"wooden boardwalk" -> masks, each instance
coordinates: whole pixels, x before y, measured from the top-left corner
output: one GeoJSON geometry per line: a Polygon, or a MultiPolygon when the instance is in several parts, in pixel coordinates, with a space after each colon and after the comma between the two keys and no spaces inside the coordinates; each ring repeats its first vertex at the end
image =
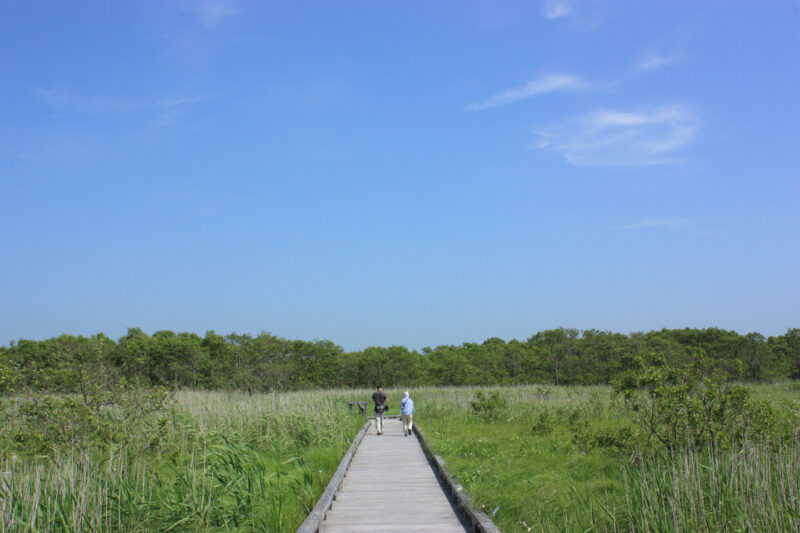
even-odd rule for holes
{"type": "Polygon", "coordinates": [[[378,436],[372,423],[352,457],[350,464],[330,508],[319,526],[319,532],[425,532],[438,533],[467,531],[445,493],[416,436],[403,436],[402,421],[388,418],[384,423],[384,435],[378,436]]]}

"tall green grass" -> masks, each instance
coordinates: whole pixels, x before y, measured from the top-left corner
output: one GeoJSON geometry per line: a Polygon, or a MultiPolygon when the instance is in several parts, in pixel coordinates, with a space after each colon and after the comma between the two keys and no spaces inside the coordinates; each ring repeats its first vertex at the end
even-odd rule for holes
{"type": "Polygon", "coordinates": [[[624,409],[607,387],[555,387],[541,386],[440,389],[424,388],[412,392],[417,408],[417,422],[477,504],[493,517],[503,531],[676,531],[798,531],[800,504],[800,470],[798,433],[787,433],[786,426],[800,427],[796,385],[783,383],[773,386],[759,385],[753,396],[773,402],[781,417],[781,437],[769,443],[749,444],[738,450],[713,449],[673,456],[666,454],[629,420],[624,409]],[[495,393],[501,402],[486,401],[495,393]],[[485,402],[473,408],[482,395],[485,402]]]}
{"type": "MultiPolygon", "coordinates": [[[[476,502],[505,531],[798,531],[800,503],[800,435],[784,429],[800,428],[800,390],[794,383],[752,387],[752,395],[778,406],[785,438],[732,450],[696,450],[672,456],[657,449],[625,415],[624,406],[611,395],[610,388],[534,386],[471,388],[423,388],[411,391],[416,407],[416,422],[476,502]]],[[[165,424],[158,443],[140,442],[136,427],[128,428],[130,435],[121,445],[68,450],[40,456],[21,453],[9,436],[20,428],[13,407],[5,406],[0,442],[0,532],[125,531],[293,531],[314,505],[364,418],[348,409],[347,401],[370,398],[371,390],[248,395],[240,393],[179,391],[173,405],[155,419],[136,422],[149,426],[165,424]]],[[[387,390],[394,413],[402,393],[397,390],[387,390]]]]}
{"type": "Polygon", "coordinates": [[[168,427],[162,442],[143,453],[131,453],[132,444],[107,448],[107,455],[99,456],[90,452],[57,452],[49,456],[27,457],[6,450],[0,451],[0,531],[41,532],[85,531],[292,531],[299,525],[316,502],[349,445],[349,441],[365,420],[347,410],[347,400],[354,399],[352,392],[296,393],[277,395],[250,395],[234,393],[179,392],[166,420],[168,427]]]}
{"type": "Polygon", "coordinates": [[[733,531],[765,531],[800,532],[800,447],[796,442],[788,446],[775,448],[764,445],[746,445],[743,449],[734,451],[690,450],[672,457],[665,454],[624,469],[628,520],[631,529],[637,531],[689,531],[704,532],[733,531]]]}

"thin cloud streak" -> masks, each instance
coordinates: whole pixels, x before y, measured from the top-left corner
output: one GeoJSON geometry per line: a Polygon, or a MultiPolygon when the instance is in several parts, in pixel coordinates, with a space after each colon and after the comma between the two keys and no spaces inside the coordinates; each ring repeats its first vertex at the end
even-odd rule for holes
{"type": "Polygon", "coordinates": [[[572,5],[565,0],[546,0],[542,8],[542,14],[546,19],[552,20],[570,15],[574,12],[572,5]]]}
{"type": "Polygon", "coordinates": [[[641,71],[649,71],[656,70],[660,68],[680,61],[684,59],[684,56],[680,55],[672,55],[662,56],[651,54],[646,54],[635,66],[636,70],[641,71]]]}
{"type": "Polygon", "coordinates": [[[50,108],[57,111],[70,110],[92,114],[105,114],[122,113],[140,110],[153,109],[169,109],[188,105],[208,100],[210,97],[205,96],[193,97],[181,97],[157,100],[134,100],[100,97],[88,98],[76,97],[63,90],[38,88],[34,93],[50,108]]]}
{"type": "Polygon", "coordinates": [[[683,105],[662,106],[650,111],[636,111],[598,110],[587,115],[566,121],[552,128],[536,131],[540,138],[538,148],[562,154],[568,163],[580,166],[623,166],[668,164],[682,161],[677,152],[691,143],[699,130],[701,121],[692,110],[683,105]]]}
{"type": "Polygon", "coordinates": [[[193,5],[189,9],[195,16],[197,20],[203,27],[210,28],[215,27],[219,22],[225,18],[238,14],[239,10],[231,0],[210,0],[193,5]]]}
{"type": "Polygon", "coordinates": [[[467,106],[467,110],[472,111],[477,111],[499,107],[535,96],[556,91],[574,91],[586,89],[587,85],[583,80],[576,76],[563,74],[549,74],[541,76],[539,79],[529,81],[525,85],[494,94],[484,101],[473,103],[467,106]]]}
{"type": "Polygon", "coordinates": [[[656,229],[673,230],[673,231],[685,229],[689,221],[685,219],[644,219],[644,220],[631,224],[616,227],[617,230],[628,230],[652,228],[656,229]]]}

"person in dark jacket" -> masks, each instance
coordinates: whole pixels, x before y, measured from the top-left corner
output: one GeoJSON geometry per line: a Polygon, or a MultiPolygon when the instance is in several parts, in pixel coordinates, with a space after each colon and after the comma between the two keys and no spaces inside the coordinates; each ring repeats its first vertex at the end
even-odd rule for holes
{"type": "Polygon", "coordinates": [[[384,412],[388,410],[388,402],[387,397],[383,390],[382,386],[378,384],[377,389],[373,394],[372,399],[374,403],[375,423],[377,435],[383,435],[384,431],[383,418],[384,412]]]}

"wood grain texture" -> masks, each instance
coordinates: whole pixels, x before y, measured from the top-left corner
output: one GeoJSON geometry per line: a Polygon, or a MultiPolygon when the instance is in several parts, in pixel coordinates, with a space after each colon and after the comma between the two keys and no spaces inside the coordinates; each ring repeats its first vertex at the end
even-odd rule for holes
{"type": "Polygon", "coordinates": [[[345,476],[347,470],[356,451],[370,426],[368,421],[361,429],[351,444],[328,485],[314,508],[304,522],[301,524],[296,533],[316,533],[319,529],[320,524],[330,506],[345,476]]]}
{"type": "Polygon", "coordinates": [[[388,418],[384,423],[384,435],[376,435],[374,425],[370,426],[352,457],[348,468],[331,505],[319,527],[320,532],[333,533],[366,531],[403,532],[462,532],[466,531],[425,456],[416,436],[403,436],[402,421],[388,418]]]}

